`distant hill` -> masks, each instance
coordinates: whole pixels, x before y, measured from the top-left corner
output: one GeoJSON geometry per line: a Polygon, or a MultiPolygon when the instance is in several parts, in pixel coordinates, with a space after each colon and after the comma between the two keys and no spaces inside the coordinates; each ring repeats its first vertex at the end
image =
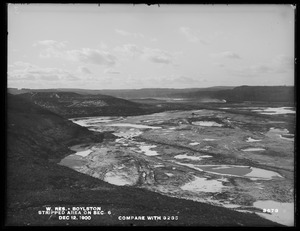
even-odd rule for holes
{"type": "Polygon", "coordinates": [[[162,88],[154,88],[132,89],[127,89],[105,90],[100,90],[78,89],[71,89],[73,88],[68,89],[64,88],[60,89],[23,89],[9,88],[7,92],[14,94],[20,94],[28,92],[72,92],[80,94],[88,95],[103,94],[121,98],[128,99],[152,98],[167,98],[172,97],[176,94],[181,94],[200,91],[210,91],[223,90],[232,89],[235,87],[223,86],[215,86],[217,87],[201,88],[188,88],[184,89],[162,88]]]}
{"type": "Polygon", "coordinates": [[[10,95],[11,94],[15,95],[25,93],[30,92],[30,89],[24,89],[12,88],[8,88],[7,91],[10,95]]]}
{"type": "Polygon", "coordinates": [[[273,102],[294,102],[294,86],[242,86],[231,89],[227,90],[207,91],[201,91],[191,92],[183,94],[178,94],[175,96],[180,97],[198,99],[209,98],[222,100],[226,100],[228,102],[239,102],[250,101],[273,102]]]}
{"type": "Polygon", "coordinates": [[[226,96],[226,100],[229,101],[255,101],[276,102],[293,102],[294,100],[294,87],[290,86],[242,86],[226,91],[220,91],[219,95],[223,95],[226,96]]]}
{"type": "Polygon", "coordinates": [[[112,96],[125,99],[139,99],[154,98],[154,99],[171,98],[204,99],[208,99],[225,100],[229,102],[257,101],[268,102],[294,102],[294,86],[241,86],[237,87],[227,86],[215,86],[217,87],[201,88],[175,89],[167,88],[152,88],[136,89],[114,90],[98,90],[76,89],[19,89],[10,88],[7,90],[13,94],[24,94],[24,92],[44,92],[53,93],[70,92],[91,97],[91,95],[99,95],[99,94],[112,96]]]}
{"type": "Polygon", "coordinates": [[[123,116],[141,114],[144,112],[140,107],[141,105],[137,103],[131,102],[127,100],[105,95],[84,95],[72,92],[29,92],[27,93],[19,94],[18,96],[31,101],[38,105],[43,107],[64,117],[70,118],[73,117],[96,116],[105,116],[114,115],[123,116]]]}
{"type": "Polygon", "coordinates": [[[104,94],[111,95],[117,97],[130,99],[151,98],[171,98],[175,96],[176,95],[186,94],[201,91],[215,91],[228,89],[232,89],[234,87],[223,87],[219,86],[221,87],[200,88],[190,88],[182,89],[162,88],[146,88],[142,89],[122,90],[101,90],[101,93],[104,94]]]}

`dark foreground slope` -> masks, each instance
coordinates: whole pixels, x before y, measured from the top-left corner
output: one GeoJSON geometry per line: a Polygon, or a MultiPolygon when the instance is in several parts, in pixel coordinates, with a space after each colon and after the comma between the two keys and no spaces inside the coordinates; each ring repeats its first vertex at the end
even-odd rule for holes
{"type": "Polygon", "coordinates": [[[123,99],[116,98],[111,96],[96,94],[98,95],[85,95],[79,94],[72,92],[30,92],[18,95],[23,98],[27,99],[43,107],[64,117],[69,118],[74,117],[95,116],[100,115],[104,116],[108,115],[125,116],[143,114],[144,112],[140,104],[136,103],[123,99]]]}
{"type": "Polygon", "coordinates": [[[78,142],[102,142],[102,135],[95,136],[95,134],[70,122],[55,114],[16,96],[8,95],[7,147],[7,208],[6,225],[13,225],[131,225],[193,225],[216,226],[277,226],[273,222],[265,220],[256,215],[235,212],[228,209],[216,207],[206,204],[163,196],[159,194],[141,189],[111,185],[95,178],[82,174],[57,164],[60,159],[69,154],[68,145],[78,142]],[[110,210],[112,215],[95,216],[89,221],[73,221],[59,220],[57,215],[39,215],[38,211],[45,210],[45,206],[94,206],[99,206],[105,210],[110,210]],[[178,216],[178,221],[126,221],[118,220],[118,216],[136,216],[134,215],[178,216]]]}

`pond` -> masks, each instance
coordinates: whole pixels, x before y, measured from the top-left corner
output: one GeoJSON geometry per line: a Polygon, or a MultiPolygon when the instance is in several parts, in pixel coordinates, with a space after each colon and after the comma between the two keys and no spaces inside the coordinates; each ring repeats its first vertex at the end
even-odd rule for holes
{"type": "Polygon", "coordinates": [[[221,192],[222,188],[226,187],[224,186],[223,186],[222,182],[215,180],[211,180],[206,178],[202,178],[195,176],[194,175],[195,179],[190,182],[186,183],[185,185],[181,186],[181,189],[184,190],[198,192],[198,191],[203,192],[221,192]]]}
{"type": "Polygon", "coordinates": [[[210,173],[227,176],[232,176],[245,177],[254,180],[260,179],[261,180],[270,180],[274,178],[283,178],[281,175],[276,172],[268,170],[252,167],[248,166],[228,165],[200,165],[188,163],[184,163],[176,162],[176,163],[195,169],[199,171],[204,171],[210,173]]]}
{"type": "Polygon", "coordinates": [[[196,121],[191,123],[194,125],[208,127],[221,127],[224,125],[215,122],[213,121],[196,121]]]}
{"type": "Polygon", "coordinates": [[[259,139],[254,139],[250,137],[248,137],[246,141],[247,142],[258,142],[262,140],[259,139]]]}
{"type": "Polygon", "coordinates": [[[257,112],[261,114],[272,115],[289,114],[295,114],[295,112],[292,107],[275,107],[277,108],[273,107],[273,108],[271,107],[267,107],[269,108],[260,109],[256,109],[251,111],[257,112]]]}
{"type": "Polygon", "coordinates": [[[173,157],[176,159],[183,159],[198,160],[202,160],[204,158],[208,158],[213,156],[204,155],[200,156],[189,156],[185,154],[182,155],[177,155],[173,157]]]}
{"type": "Polygon", "coordinates": [[[205,171],[217,173],[224,174],[234,175],[239,176],[244,176],[252,171],[251,167],[245,166],[201,166],[200,168],[205,171]]]}
{"type": "Polygon", "coordinates": [[[264,150],[266,149],[262,148],[252,147],[254,148],[249,148],[243,149],[241,150],[247,152],[258,151],[266,151],[264,150]]]}
{"type": "Polygon", "coordinates": [[[130,127],[144,129],[150,128],[148,129],[160,129],[161,127],[150,126],[139,124],[122,123],[121,123],[117,123],[119,124],[106,124],[105,126],[121,127],[130,127]]]}
{"type": "Polygon", "coordinates": [[[266,209],[267,213],[261,212],[263,213],[258,213],[260,216],[287,226],[293,226],[294,224],[294,203],[283,203],[270,200],[266,200],[264,201],[260,200],[253,203],[253,206],[262,209],[266,209]]]}
{"type": "Polygon", "coordinates": [[[72,168],[76,167],[80,167],[86,164],[88,162],[80,157],[81,156],[75,155],[70,155],[61,160],[59,164],[65,166],[72,168]]]}
{"type": "Polygon", "coordinates": [[[290,134],[288,130],[286,129],[274,128],[272,126],[267,134],[270,137],[274,138],[278,138],[289,141],[294,141],[294,134],[290,134]]]}
{"type": "Polygon", "coordinates": [[[159,155],[156,151],[152,150],[149,150],[158,146],[154,145],[150,145],[146,146],[147,145],[141,145],[140,148],[141,151],[144,152],[145,155],[150,156],[155,156],[159,155]]]}

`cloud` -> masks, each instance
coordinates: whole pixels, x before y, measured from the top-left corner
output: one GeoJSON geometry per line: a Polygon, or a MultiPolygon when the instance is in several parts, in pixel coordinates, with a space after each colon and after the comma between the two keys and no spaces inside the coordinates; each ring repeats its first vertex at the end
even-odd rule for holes
{"type": "Polygon", "coordinates": [[[227,69],[230,74],[239,76],[244,77],[254,77],[258,76],[262,74],[271,73],[272,71],[272,69],[267,65],[261,64],[257,64],[259,65],[253,65],[246,67],[239,67],[235,68],[227,69]]]}
{"type": "Polygon", "coordinates": [[[58,57],[63,57],[63,50],[66,46],[67,42],[60,42],[53,40],[41,40],[43,41],[38,41],[33,44],[34,47],[42,47],[42,50],[39,56],[43,58],[58,57]]]}
{"type": "Polygon", "coordinates": [[[173,82],[184,84],[192,84],[199,83],[204,81],[205,80],[201,78],[197,79],[192,78],[184,76],[180,76],[180,77],[175,78],[174,77],[173,82]]]}
{"type": "Polygon", "coordinates": [[[159,49],[145,48],[144,49],[144,57],[149,60],[155,63],[157,63],[170,64],[172,61],[172,55],[168,52],[159,49]]]}
{"type": "Polygon", "coordinates": [[[99,46],[101,50],[107,50],[108,49],[108,45],[105,43],[101,41],[98,46],[99,46]]]}
{"type": "Polygon", "coordinates": [[[50,47],[63,48],[65,47],[67,43],[66,41],[62,42],[60,42],[53,40],[41,40],[43,41],[38,41],[33,44],[33,46],[37,46],[40,45],[50,47]]]}
{"type": "Polygon", "coordinates": [[[69,71],[57,68],[43,68],[38,66],[23,62],[17,62],[12,65],[11,64],[8,70],[8,80],[10,81],[29,80],[33,81],[37,80],[54,81],[70,81],[79,80],[79,78],[69,71]]]}
{"type": "Polygon", "coordinates": [[[286,72],[286,71],[294,68],[294,61],[293,57],[285,55],[277,55],[272,61],[272,65],[277,67],[277,72],[286,72]]]}
{"type": "Polygon", "coordinates": [[[237,53],[230,51],[227,51],[223,52],[211,54],[212,57],[217,58],[222,58],[237,59],[241,59],[240,55],[237,54],[237,53]]]}
{"type": "Polygon", "coordinates": [[[65,59],[71,61],[80,62],[90,64],[109,66],[111,66],[115,65],[117,58],[109,52],[96,49],[85,48],[74,50],[62,50],[50,47],[50,48],[45,49],[40,53],[40,57],[45,58],[50,58],[52,57],[65,59]]]}
{"type": "Polygon", "coordinates": [[[11,68],[18,69],[22,69],[27,68],[34,67],[36,66],[29,63],[21,61],[18,61],[13,64],[9,65],[8,66],[9,70],[11,68]]]}
{"type": "Polygon", "coordinates": [[[121,47],[116,47],[114,51],[122,53],[126,57],[140,58],[148,60],[154,63],[157,63],[168,64],[172,63],[174,56],[175,55],[171,53],[160,49],[155,48],[141,47],[138,46],[134,44],[126,44],[121,47]]]}
{"type": "MultiPolygon", "coordinates": [[[[66,44],[66,42],[59,42],[52,40],[45,40],[34,43],[33,47],[34,46],[42,45],[45,48],[40,52],[40,57],[45,58],[52,58],[52,57],[65,59],[68,60],[85,63],[98,65],[111,66],[115,65],[117,58],[112,54],[104,49],[102,50],[87,48],[68,50],[64,49],[66,44]]],[[[102,47],[106,44],[102,43],[101,43],[102,47]]]]}
{"type": "Polygon", "coordinates": [[[227,69],[227,71],[231,74],[240,76],[245,77],[253,77],[262,75],[267,74],[277,74],[286,73],[293,70],[294,69],[294,65],[293,58],[289,56],[283,55],[277,55],[268,63],[262,63],[250,66],[227,69]]]}
{"type": "Polygon", "coordinates": [[[180,29],[179,29],[182,34],[189,40],[187,41],[194,42],[198,42],[199,40],[199,38],[192,33],[190,28],[184,27],[180,27],[180,29]]]}
{"type": "Polygon", "coordinates": [[[129,36],[132,34],[128,32],[123,30],[117,29],[115,29],[115,31],[116,33],[121,35],[124,36],[129,36]]]}
{"type": "Polygon", "coordinates": [[[115,51],[123,54],[124,55],[132,57],[136,57],[142,55],[144,53],[143,48],[141,48],[134,44],[126,44],[120,47],[117,47],[114,49],[115,51]]]}
{"type": "Polygon", "coordinates": [[[162,76],[156,77],[158,76],[153,77],[149,83],[149,85],[164,87],[173,87],[178,88],[195,86],[199,86],[204,85],[202,84],[208,80],[199,77],[195,78],[186,76],[168,75],[169,76],[162,76]]]}
{"type": "Polygon", "coordinates": [[[44,58],[49,58],[53,57],[60,58],[64,58],[64,53],[58,49],[57,48],[49,47],[44,49],[40,52],[39,57],[44,58]]]}
{"type": "Polygon", "coordinates": [[[215,62],[211,64],[214,64],[212,65],[222,68],[226,66],[222,63],[216,62],[215,62]]]}
{"type": "Polygon", "coordinates": [[[209,43],[205,40],[200,38],[199,35],[198,35],[191,29],[187,27],[180,27],[179,30],[181,34],[183,34],[188,41],[194,43],[201,42],[203,44],[207,44],[209,43]]]}
{"type": "Polygon", "coordinates": [[[144,38],[144,35],[140,33],[134,33],[126,31],[119,29],[115,29],[115,32],[120,35],[127,37],[143,38],[144,38]]]}
{"type": "Polygon", "coordinates": [[[108,74],[112,74],[117,75],[115,74],[120,74],[120,72],[116,70],[112,69],[107,69],[103,71],[105,72],[103,73],[108,74]]]}
{"type": "Polygon", "coordinates": [[[89,75],[93,73],[88,69],[88,68],[84,66],[80,66],[78,69],[79,74],[80,73],[89,75]]]}
{"type": "Polygon", "coordinates": [[[84,63],[88,63],[98,65],[111,66],[115,65],[117,59],[115,56],[108,52],[95,49],[85,48],[83,48],[79,50],[69,50],[65,52],[67,58],[71,60],[80,62],[84,63]]]}

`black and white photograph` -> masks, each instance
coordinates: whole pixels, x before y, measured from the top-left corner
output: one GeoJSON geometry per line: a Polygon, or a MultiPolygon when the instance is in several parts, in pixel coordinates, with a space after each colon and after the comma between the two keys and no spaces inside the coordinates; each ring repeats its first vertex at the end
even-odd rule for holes
{"type": "Polygon", "coordinates": [[[5,226],[184,226],[215,227],[296,227],[295,172],[296,103],[295,98],[295,22],[296,4],[110,4],[8,3],[6,7],[7,13],[6,161],[6,189],[5,226]]]}

